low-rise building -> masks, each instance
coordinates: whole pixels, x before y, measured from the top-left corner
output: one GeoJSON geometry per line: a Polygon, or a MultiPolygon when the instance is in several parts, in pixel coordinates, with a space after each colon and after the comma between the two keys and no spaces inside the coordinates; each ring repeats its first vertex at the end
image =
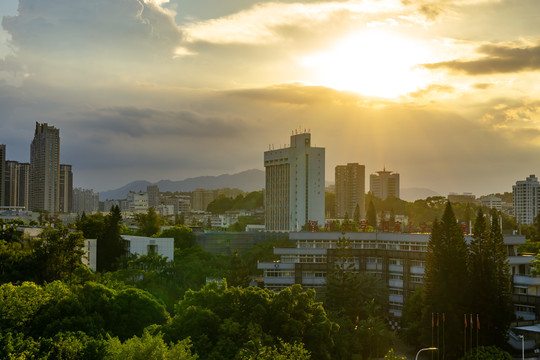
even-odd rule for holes
{"type": "MultiPolygon", "coordinates": [[[[427,247],[431,234],[356,232],[343,234],[339,232],[291,232],[288,237],[296,243],[296,248],[274,248],[274,254],[282,256],[279,262],[259,262],[258,268],[264,270],[264,287],[277,291],[294,284],[312,288],[320,288],[326,284],[326,277],[334,268],[334,264],[342,255],[342,250],[337,248],[339,239],[346,236],[350,241],[350,247],[347,251],[347,256],[358,271],[364,271],[372,274],[387,284],[389,291],[389,311],[397,318],[401,317],[404,302],[417,287],[423,286],[427,247]]],[[[523,295],[533,294],[538,304],[532,304],[534,299],[514,296],[516,314],[524,318],[533,314],[540,314],[540,278],[531,278],[529,269],[530,257],[517,256],[517,246],[525,243],[525,236],[512,235],[503,237],[507,248],[508,258],[512,269],[514,294],[518,291],[526,291],[523,295]],[[524,312],[529,312],[526,317],[524,312]]],[[[468,243],[472,240],[472,236],[464,236],[468,243]]]]}

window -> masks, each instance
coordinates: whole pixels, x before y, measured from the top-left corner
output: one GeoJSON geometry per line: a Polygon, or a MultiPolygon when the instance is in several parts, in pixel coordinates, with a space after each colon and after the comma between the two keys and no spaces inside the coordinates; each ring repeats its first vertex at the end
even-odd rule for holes
{"type": "Polygon", "coordinates": [[[158,250],[158,245],[152,244],[148,245],[147,246],[147,255],[157,254],[158,250]]]}

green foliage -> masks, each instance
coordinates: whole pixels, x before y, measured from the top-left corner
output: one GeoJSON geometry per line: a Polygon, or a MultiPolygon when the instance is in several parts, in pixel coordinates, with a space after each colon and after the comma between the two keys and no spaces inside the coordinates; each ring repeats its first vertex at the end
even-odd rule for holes
{"type": "Polygon", "coordinates": [[[0,328],[2,332],[17,332],[36,337],[54,337],[56,333],[82,330],[90,336],[97,336],[106,333],[126,339],[134,335],[141,335],[145,327],[154,324],[163,324],[167,321],[168,317],[165,307],[149,294],[139,289],[130,288],[115,290],[102,285],[90,282],[82,286],[74,286],[70,287],[60,282],[54,282],[41,286],[28,282],[18,286],[7,284],[0,286],[0,328]]]}
{"type": "Polygon", "coordinates": [[[139,228],[136,233],[137,235],[150,237],[160,232],[162,222],[159,215],[155,211],[154,207],[150,207],[146,214],[136,214],[136,218],[139,228]]]}
{"type": "Polygon", "coordinates": [[[368,225],[373,227],[374,228],[378,227],[377,226],[377,215],[374,203],[373,204],[373,199],[370,199],[366,214],[366,220],[368,225]]]}
{"type": "Polygon", "coordinates": [[[36,271],[37,278],[40,283],[64,279],[68,278],[77,268],[83,266],[81,259],[84,254],[83,248],[84,246],[84,235],[80,232],[71,232],[67,227],[62,227],[55,229],[48,227],[43,230],[34,246],[34,267],[36,271]]]}
{"type": "Polygon", "coordinates": [[[402,321],[402,326],[401,333],[405,341],[410,344],[419,347],[422,343],[422,332],[425,326],[422,321],[423,297],[423,289],[420,287],[415,289],[414,293],[404,302],[401,321],[402,321]]]}
{"type": "Polygon", "coordinates": [[[245,197],[243,195],[239,195],[234,199],[233,199],[222,194],[220,195],[213,201],[208,205],[206,210],[215,214],[222,214],[227,211],[234,210],[253,210],[264,207],[264,199],[262,191],[249,192],[245,197]]]}
{"type": "Polygon", "coordinates": [[[115,360],[119,359],[134,360],[194,360],[198,358],[197,355],[191,355],[191,345],[189,339],[183,340],[169,347],[164,341],[161,334],[151,335],[146,329],[140,338],[136,336],[127,340],[123,344],[116,338],[110,340],[107,347],[107,355],[103,360],[115,360]]]}
{"type": "Polygon", "coordinates": [[[479,346],[481,347],[474,348],[472,352],[461,358],[463,360],[491,360],[495,359],[500,360],[511,360],[513,359],[511,355],[505,351],[497,347],[493,346],[479,346]]]}
{"type": "Polygon", "coordinates": [[[280,342],[279,346],[274,345],[270,346],[263,346],[253,351],[246,350],[242,355],[241,360],[307,360],[311,359],[310,352],[304,348],[303,343],[296,343],[292,344],[281,341],[280,342]]]}
{"type": "Polygon", "coordinates": [[[228,231],[238,232],[242,232],[246,230],[245,229],[247,225],[251,225],[264,224],[264,220],[262,217],[250,216],[239,216],[237,222],[229,226],[228,231]]]}
{"type": "Polygon", "coordinates": [[[189,248],[195,244],[196,238],[193,233],[192,229],[187,226],[183,225],[178,225],[164,230],[156,236],[163,238],[174,238],[174,245],[175,249],[181,249],[181,250],[189,248]]]}
{"type": "Polygon", "coordinates": [[[105,218],[102,213],[93,214],[88,216],[83,212],[83,213],[76,223],[76,228],[81,231],[86,239],[97,239],[101,235],[104,230],[105,222],[105,218]]]}
{"type": "Polygon", "coordinates": [[[206,359],[230,359],[242,353],[244,348],[253,349],[254,344],[260,343],[264,346],[278,346],[280,338],[287,343],[301,342],[305,344],[306,349],[312,353],[314,358],[327,360],[332,342],[331,337],[333,326],[326,316],[321,304],[314,302],[315,294],[313,290],[303,291],[298,284],[277,294],[266,289],[250,287],[246,288],[230,287],[225,284],[210,283],[199,291],[188,291],[176,307],[174,317],[165,332],[166,336],[173,341],[191,336],[196,353],[206,359]]]}

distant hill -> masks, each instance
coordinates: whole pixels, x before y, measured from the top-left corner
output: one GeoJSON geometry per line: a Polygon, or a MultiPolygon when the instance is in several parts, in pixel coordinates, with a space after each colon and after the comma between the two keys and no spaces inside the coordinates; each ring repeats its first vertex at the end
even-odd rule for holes
{"type": "Polygon", "coordinates": [[[400,197],[401,199],[409,202],[413,202],[416,200],[421,199],[425,199],[428,197],[437,196],[441,196],[440,194],[430,189],[424,188],[403,188],[401,189],[400,190],[400,197]]]}
{"type": "Polygon", "coordinates": [[[173,192],[177,191],[182,192],[187,192],[192,191],[198,188],[210,189],[227,188],[237,188],[247,192],[255,191],[263,189],[265,181],[265,174],[264,170],[253,169],[234,174],[225,174],[217,176],[202,176],[178,181],[164,180],[154,183],[146,181],[135,181],[117,189],[106,191],[100,193],[100,200],[113,199],[124,199],[129,191],[146,191],[147,185],[158,185],[161,192],[169,191],[173,192]]]}

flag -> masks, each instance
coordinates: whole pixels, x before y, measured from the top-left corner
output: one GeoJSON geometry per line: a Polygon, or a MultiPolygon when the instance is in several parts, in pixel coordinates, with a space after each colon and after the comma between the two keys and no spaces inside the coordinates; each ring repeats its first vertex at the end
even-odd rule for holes
{"type": "Polygon", "coordinates": [[[479,314],[477,314],[477,329],[480,329],[479,314]]]}
{"type": "Polygon", "coordinates": [[[442,316],[443,320],[443,324],[445,321],[445,314],[444,312],[442,316]]]}
{"type": "Polygon", "coordinates": [[[437,327],[439,327],[439,315],[437,312],[437,327]]]}
{"type": "Polygon", "coordinates": [[[432,312],[432,329],[434,326],[434,315],[432,312]]]}
{"type": "Polygon", "coordinates": [[[466,329],[467,327],[467,317],[465,313],[464,315],[464,325],[466,329]]]}
{"type": "Polygon", "coordinates": [[[473,316],[471,313],[470,316],[470,322],[471,330],[474,326],[473,320],[473,316]]]}

